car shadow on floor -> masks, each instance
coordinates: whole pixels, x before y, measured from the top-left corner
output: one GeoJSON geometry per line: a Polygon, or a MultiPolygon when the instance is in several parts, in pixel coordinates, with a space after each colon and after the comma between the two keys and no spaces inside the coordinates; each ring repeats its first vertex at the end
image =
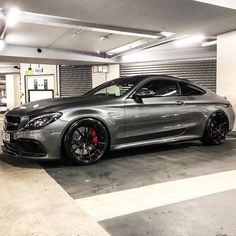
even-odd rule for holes
{"type": "MultiPolygon", "coordinates": [[[[199,147],[204,147],[201,142],[197,141],[188,141],[186,142],[179,142],[164,144],[153,145],[149,145],[141,147],[129,148],[118,150],[110,151],[106,153],[102,159],[95,163],[94,163],[90,165],[95,165],[99,163],[110,161],[112,161],[120,158],[120,159],[124,160],[127,158],[140,158],[140,156],[147,155],[159,155],[157,154],[173,151],[179,151],[188,149],[186,148],[199,147]]],[[[39,162],[42,166],[46,168],[50,168],[65,167],[65,168],[74,167],[75,165],[68,162],[64,159],[47,162],[43,161],[39,162]]]]}
{"type": "Polygon", "coordinates": [[[190,142],[180,142],[165,144],[150,145],[141,147],[130,148],[119,150],[109,152],[105,155],[103,159],[110,158],[132,157],[132,156],[148,154],[162,152],[174,150],[183,149],[190,147],[197,146],[202,146],[202,144],[200,142],[196,141],[192,141],[190,142]]]}
{"type": "MultiPolygon", "coordinates": [[[[180,142],[164,144],[150,145],[139,147],[125,148],[125,149],[109,151],[98,161],[100,162],[107,161],[107,159],[113,159],[122,158],[122,159],[127,157],[129,158],[147,154],[156,154],[159,152],[163,152],[173,150],[184,149],[189,147],[198,146],[202,146],[201,142],[195,141],[192,141],[188,142],[180,142]]],[[[58,167],[64,165],[68,167],[72,166],[76,166],[66,161],[66,157],[65,156],[62,160],[48,161],[39,161],[39,163],[48,168],[49,167],[58,167]]],[[[90,164],[92,165],[98,163],[97,161],[96,163],[90,164]]]]}

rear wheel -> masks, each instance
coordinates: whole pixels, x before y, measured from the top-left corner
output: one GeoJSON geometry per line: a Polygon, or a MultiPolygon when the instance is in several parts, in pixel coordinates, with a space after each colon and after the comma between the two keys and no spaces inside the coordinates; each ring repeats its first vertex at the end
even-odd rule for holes
{"type": "Polygon", "coordinates": [[[201,140],[203,144],[208,145],[218,145],[224,142],[225,139],[228,132],[229,127],[228,126],[228,120],[226,116],[223,112],[216,112],[210,116],[207,122],[203,138],[201,140]]]}
{"type": "Polygon", "coordinates": [[[66,133],[64,139],[64,150],[65,158],[68,158],[75,163],[80,164],[90,164],[95,162],[99,160],[104,154],[108,146],[108,134],[106,129],[104,125],[100,122],[94,119],[90,118],[85,118],[87,119],[82,119],[77,121],[72,124],[66,133]]]}

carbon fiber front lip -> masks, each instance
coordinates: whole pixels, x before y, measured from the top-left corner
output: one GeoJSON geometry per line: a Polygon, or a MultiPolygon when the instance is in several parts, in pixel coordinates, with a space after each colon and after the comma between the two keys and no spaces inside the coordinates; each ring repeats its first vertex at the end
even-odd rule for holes
{"type": "Polygon", "coordinates": [[[37,156],[26,156],[21,154],[17,154],[17,153],[9,149],[8,149],[3,145],[2,144],[1,148],[4,154],[12,156],[14,158],[20,158],[38,161],[46,161],[57,160],[61,158],[49,156],[48,155],[39,157],[37,156]]]}
{"type": "Polygon", "coordinates": [[[17,156],[17,153],[16,153],[11,150],[5,147],[7,146],[3,145],[2,144],[1,148],[3,152],[14,156],[17,156]]]}
{"type": "Polygon", "coordinates": [[[3,152],[6,152],[12,155],[16,156],[17,155],[19,156],[34,157],[32,158],[37,157],[41,158],[42,157],[46,157],[47,155],[46,151],[45,153],[28,152],[26,152],[18,149],[16,145],[13,144],[15,143],[9,143],[11,142],[7,143],[8,142],[3,141],[4,145],[2,145],[2,148],[3,152]]]}

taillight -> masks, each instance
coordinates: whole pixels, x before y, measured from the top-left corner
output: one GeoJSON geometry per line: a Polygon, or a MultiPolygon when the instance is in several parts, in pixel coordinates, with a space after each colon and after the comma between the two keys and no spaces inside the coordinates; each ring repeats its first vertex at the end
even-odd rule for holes
{"type": "Polygon", "coordinates": [[[228,101],[226,97],[224,97],[227,102],[227,104],[225,104],[226,109],[227,108],[232,107],[232,105],[230,101],[228,101]]]}
{"type": "Polygon", "coordinates": [[[232,105],[228,100],[228,103],[229,107],[232,107],[232,105]]]}

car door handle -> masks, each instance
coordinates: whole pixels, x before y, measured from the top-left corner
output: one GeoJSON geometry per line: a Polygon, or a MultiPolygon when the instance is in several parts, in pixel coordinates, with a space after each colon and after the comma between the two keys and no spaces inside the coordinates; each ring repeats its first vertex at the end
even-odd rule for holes
{"type": "Polygon", "coordinates": [[[181,101],[179,100],[175,102],[177,106],[178,105],[183,105],[184,103],[184,101],[181,101]]]}

